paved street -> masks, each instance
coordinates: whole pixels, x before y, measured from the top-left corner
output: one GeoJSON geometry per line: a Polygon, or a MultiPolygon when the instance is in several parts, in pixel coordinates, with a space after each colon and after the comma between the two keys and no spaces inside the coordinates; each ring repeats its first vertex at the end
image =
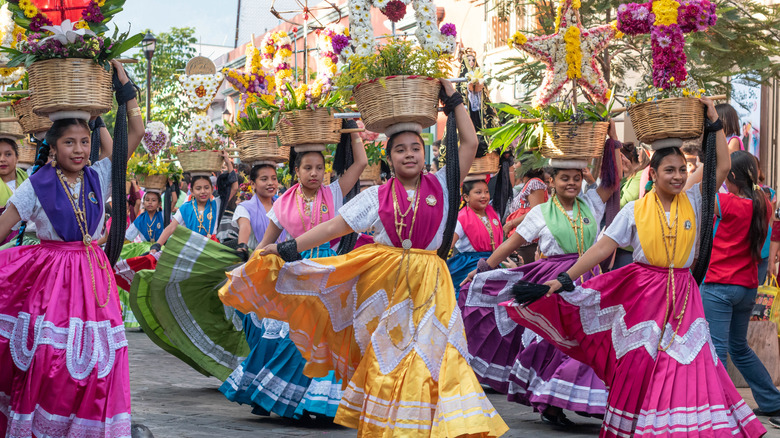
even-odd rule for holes
{"type": "MultiPolygon", "coordinates": [[[[253,415],[250,408],[227,401],[218,390],[220,383],[216,378],[206,378],[153,344],[145,334],[135,331],[128,331],[133,412],[133,420],[148,426],[156,438],[214,438],[313,437],[354,438],[357,434],[354,430],[334,425],[330,423],[312,422],[305,423],[273,417],[264,417],[253,415]]],[[[600,421],[570,414],[570,418],[578,424],[576,428],[557,431],[541,423],[539,415],[532,412],[530,408],[505,401],[505,396],[491,393],[489,398],[511,429],[504,437],[508,438],[529,437],[537,438],[544,437],[598,437],[600,421]]],[[[780,438],[780,432],[765,422],[769,432],[765,437],[780,438]]],[[[751,406],[755,407],[748,390],[739,390],[751,406]]]]}

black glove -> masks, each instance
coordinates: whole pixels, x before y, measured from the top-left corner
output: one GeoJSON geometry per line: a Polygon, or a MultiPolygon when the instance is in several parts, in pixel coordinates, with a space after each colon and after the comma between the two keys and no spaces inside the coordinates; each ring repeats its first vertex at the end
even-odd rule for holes
{"type": "Polygon", "coordinates": [[[447,96],[445,92],[443,86],[439,93],[439,98],[444,105],[444,112],[447,116],[454,111],[457,106],[464,103],[462,95],[456,91],[451,96],[447,96]]]}
{"type": "Polygon", "coordinates": [[[106,126],[102,118],[103,117],[98,116],[96,119],[89,121],[89,127],[91,131],[94,131],[102,127],[106,126]]]}
{"type": "Polygon", "coordinates": [[[150,250],[150,251],[152,250],[159,251],[157,252],[161,251],[161,244],[159,243],[155,243],[151,245],[150,250]]]}
{"type": "Polygon", "coordinates": [[[235,252],[238,257],[241,258],[244,263],[248,262],[249,256],[249,250],[247,244],[243,243],[239,244],[238,244],[236,252],[235,252]]]}
{"type": "Polygon", "coordinates": [[[118,78],[116,71],[114,71],[113,78],[113,88],[115,92],[117,103],[119,105],[126,103],[136,97],[136,88],[131,79],[126,84],[122,84],[118,78]]]}
{"type": "Polygon", "coordinates": [[[302,258],[297,249],[297,243],[294,238],[277,245],[277,250],[282,259],[286,262],[291,262],[295,261],[302,260],[302,258]]]}

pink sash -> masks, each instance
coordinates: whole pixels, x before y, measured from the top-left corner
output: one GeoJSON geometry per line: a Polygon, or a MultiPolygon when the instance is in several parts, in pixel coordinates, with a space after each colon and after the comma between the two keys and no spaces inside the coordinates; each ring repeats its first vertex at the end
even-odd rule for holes
{"type": "Polygon", "coordinates": [[[305,214],[305,209],[303,199],[298,196],[299,182],[288,190],[278,199],[273,203],[273,210],[278,220],[289,236],[296,238],[302,235],[312,227],[331,219],[335,214],[334,209],[334,204],[332,192],[329,186],[321,186],[317,192],[311,213],[314,217],[313,222],[311,216],[305,214]]]}
{"type": "MultiPolygon", "coordinates": [[[[459,211],[458,219],[469,241],[476,252],[488,252],[496,250],[491,245],[491,240],[488,231],[483,222],[472,209],[467,206],[459,211]]],[[[503,229],[497,214],[492,206],[488,205],[485,212],[493,232],[494,247],[498,247],[503,241],[503,229]]]]}
{"type": "Polygon", "coordinates": [[[394,247],[402,248],[402,240],[410,239],[412,243],[412,248],[425,249],[433,241],[443,218],[444,200],[442,187],[434,175],[423,175],[420,183],[419,206],[410,237],[408,233],[411,227],[414,211],[410,210],[408,215],[402,220],[405,225],[401,231],[401,237],[397,234],[395,224],[392,189],[394,185],[401,212],[406,212],[411,203],[407,197],[407,193],[400,182],[394,183],[396,178],[392,178],[378,189],[379,206],[379,217],[394,247]]]}

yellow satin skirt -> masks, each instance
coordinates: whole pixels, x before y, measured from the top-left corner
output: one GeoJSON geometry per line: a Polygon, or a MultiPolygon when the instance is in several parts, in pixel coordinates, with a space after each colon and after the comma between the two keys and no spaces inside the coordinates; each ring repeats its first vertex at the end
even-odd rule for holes
{"type": "Polygon", "coordinates": [[[375,244],[360,247],[347,255],[285,263],[277,256],[254,256],[244,265],[228,273],[228,283],[219,291],[222,302],[243,312],[255,311],[258,316],[288,321],[290,328],[290,336],[307,362],[303,373],[310,377],[324,377],[331,369],[347,384],[334,422],[358,430],[358,436],[371,437],[498,437],[509,429],[487,398],[467,360],[469,356],[463,324],[446,263],[432,251],[402,249],[375,244]]]}

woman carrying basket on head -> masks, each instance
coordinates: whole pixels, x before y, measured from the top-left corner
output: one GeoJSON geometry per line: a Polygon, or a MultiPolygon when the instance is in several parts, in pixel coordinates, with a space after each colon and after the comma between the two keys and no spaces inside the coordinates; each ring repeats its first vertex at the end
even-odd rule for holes
{"type": "MultiPolygon", "coordinates": [[[[104,219],[103,205],[111,193],[111,145],[102,141],[101,160],[89,166],[90,131],[86,120],[66,118],[55,121],[46,135],[46,142],[54,152],[54,159],[17,188],[0,220],[0,239],[4,239],[21,219],[35,223],[41,244],[11,248],[0,252],[0,414],[0,436],[65,436],[130,437],[130,391],[127,346],[117,292],[109,260],[95,242],[100,236],[104,219]]],[[[119,62],[111,61],[121,86],[116,92],[117,101],[128,106],[128,157],[136,149],[144,133],[143,121],[135,99],[135,90],[119,62]]]]}
{"type": "Polygon", "coordinates": [[[229,283],[219,292],[224,302],[243,310],[289,321],[291,337],[307,360],[305,374],[322,377],[335,368],[337,376],[348,383],[334,422],[358,429],[358,435],[385,436],[393,433],[420,436],[499,436],[508,429],[486,398],[467,362],[465,335],[445,262],[435,251],[449,253],[449,238],[455,226],[445,227],[446,219],[455,220],[453,202],[457,205],[458,172],[465,177],[474,158],[478,139],[460,96],[449,82],[443,80],[445,112],[456,114],[448,120],[453,134],[456,120],[460,136],[459,152],[454,137],[448,139],[450,161],[460,159],[460,165],[451,172],[446,166],[434,174],[424,175],[424,144],[418,124],[413,131],[390,132],[387,148],[395,176],[385,184],[365,190],[339,210],[339,215],[291,241],[267,247],[253,256],[245,266],[229,274],[229,283]],[[298,252],[354,231],[363,232],[373,228],[375,243],[363,246],[344,256],[291,262],[300,259],[298,252]],[[281,253],[283,258],[271,255],[281,253]]]}

